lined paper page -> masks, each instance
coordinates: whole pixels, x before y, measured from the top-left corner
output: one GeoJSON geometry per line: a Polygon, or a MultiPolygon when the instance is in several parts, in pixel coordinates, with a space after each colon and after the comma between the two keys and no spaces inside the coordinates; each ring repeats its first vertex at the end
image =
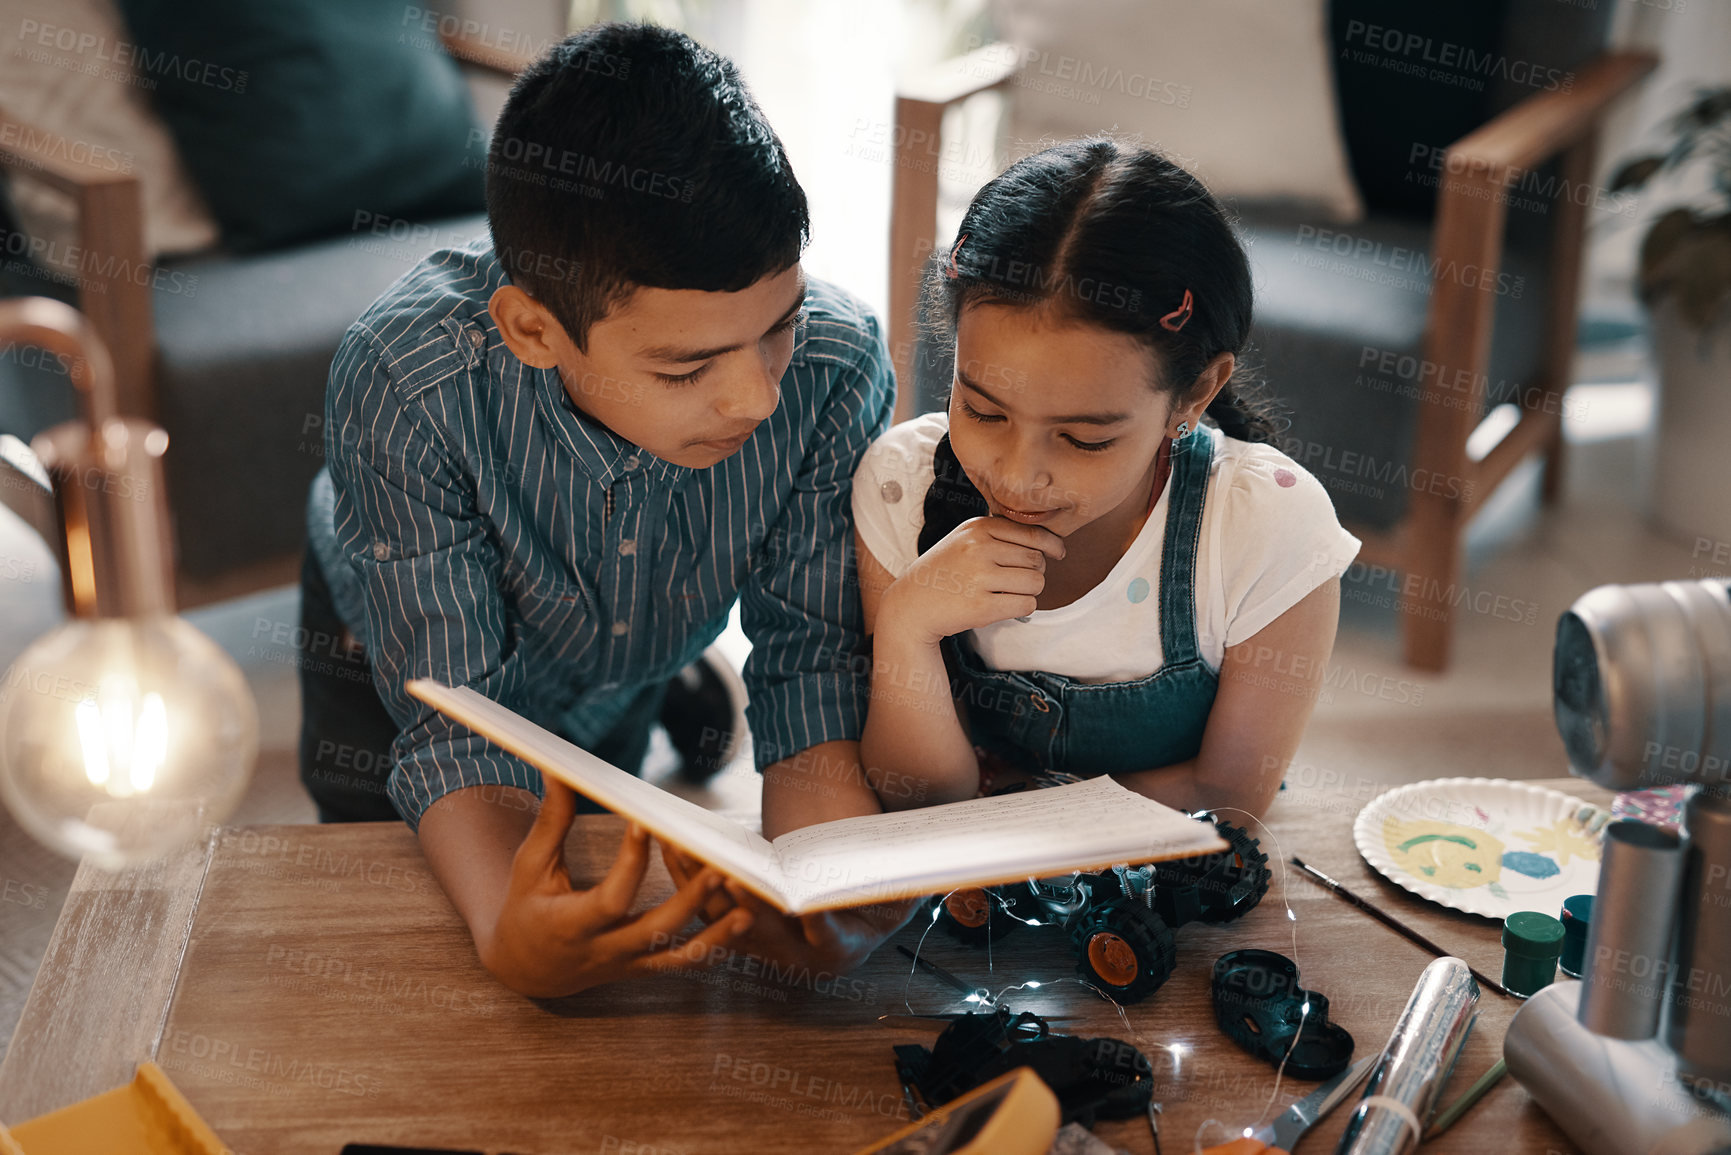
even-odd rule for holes
{"type": "Polygon", "coordinates": [[[785,834],[773,843],[792,910],[816,909],[901,896],[943,893],[958,886],[1004,882],[1126,863],[1139,863],[1227,849],[1213,827],[1128,789],[1103,775],[1083,782],[914,810],[833,821],[785,834]]]}
{"type": "Polygon", "coordinates": [[[414,679],[405,686],[411,694],[602,805],[745,883],[768,898],[779,891],[770,843],[744,826],[628,773],[535,724],[468,687],[448,687],[427,679],[414,679]]]}

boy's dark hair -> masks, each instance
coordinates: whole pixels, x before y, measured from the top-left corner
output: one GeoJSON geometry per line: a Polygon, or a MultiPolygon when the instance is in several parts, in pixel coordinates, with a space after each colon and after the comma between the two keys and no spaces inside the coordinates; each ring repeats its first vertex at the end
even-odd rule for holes
{"type": "Polygon", "coordinates": [[[567,37],[522,73],[512,89],[491,140],[486,181],[487,214],[494,247],[510,279],[550,310],[580,350],[590,327],[638,287],[736,292],[797,262],[810,233],[808,203],[781,144],[730,61],[674,30],[648,24],[600,23],[567,37]]]}
{"type": "MultiPolygon", "coordinates": [[[[1253,289],[1248,259],[1223,208],[1198,179],[1154,150],[1098,137],[1065,142],[1022,159],[980,189],[964,216],[950,261],[935,270],[927,294],[941,338],[952,339],[961,310],[971,304],[989,302],[1057,310],[1060,316],[1135,336],[1153,351],[1159,370],[1158,387],[1182,396],[1215,356],[1229,351],[1240,359],[1232,377],[1205,410],[1226,435],[1249,441],[1270,442],[1278,432],[1272,404],[1255,395],[1244,358],[1252,321],[1253,289]],[[1160,322],[1181,307],[1187,289],[1193,298],[1191,314],[1176,332],[1160,322]]],[[[922,553],[966,519],[988,513],[986,504],[961,470],[946,436],[938,447],[919,548],[922,553]]]]}

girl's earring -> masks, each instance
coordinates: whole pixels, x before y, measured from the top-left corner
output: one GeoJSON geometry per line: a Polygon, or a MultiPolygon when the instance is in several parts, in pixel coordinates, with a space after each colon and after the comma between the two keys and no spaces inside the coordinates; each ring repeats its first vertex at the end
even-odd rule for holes
{"type": "Polygon", "coordinates": [[[1187,421],[1182,421],[1178,427],[1173,440],[1182,440],[1189,435],[1189,425],[1187,421]]]}

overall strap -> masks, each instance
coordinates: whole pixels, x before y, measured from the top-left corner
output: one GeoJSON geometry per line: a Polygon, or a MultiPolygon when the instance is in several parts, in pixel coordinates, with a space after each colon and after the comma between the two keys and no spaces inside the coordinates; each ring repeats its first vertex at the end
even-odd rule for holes
{"type": "Polygon", "coordinates": [[[1161,595],[1161,636],[1164,664],[1172,665],[1196,659],[1199,653],[1195,588],[1196,561],[1207,485],[1214,446],[1211,432],[1199,428],[1174,446],[1171,461],[1169,505],[1160,573],[1161,595]]]}

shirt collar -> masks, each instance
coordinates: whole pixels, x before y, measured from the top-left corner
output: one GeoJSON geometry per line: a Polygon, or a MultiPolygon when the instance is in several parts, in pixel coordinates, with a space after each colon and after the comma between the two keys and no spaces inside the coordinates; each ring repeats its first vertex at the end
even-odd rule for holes
{"type": "Polygon", "coordinates": [[[607,486],[629,473],[640,472],[658,482],[677,485],[693,472],[691,468],[667,462],[612,431],[599,422],[577,410],[564,390],[557,369],[531,370],[536,377],[537,401],[559,440],[572,454],[578,465],[598,483],[607,486]]]}

